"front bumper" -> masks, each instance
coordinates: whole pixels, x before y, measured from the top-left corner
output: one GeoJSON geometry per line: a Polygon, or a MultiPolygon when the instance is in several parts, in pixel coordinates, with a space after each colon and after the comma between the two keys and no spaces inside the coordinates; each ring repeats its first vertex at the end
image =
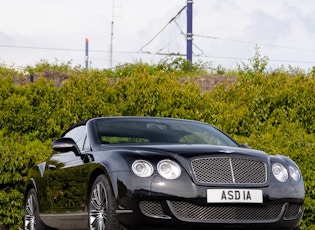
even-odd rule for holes
{"type": "MultiPolygon", "coordinates": [[[[304,189],[302,182],[293,186],[280,186],[271,182],[267,187],[255,188],[263,190],[263,203],[259,204],[239,203],[207,203],[207,189],[215,187],[209,187],[196,185],[187,174],[183,174],[179,180],[175,181],[166,180],[158,176],[151,178],[138,178],[131,173],[128,175],[116,175],[111,178],[116,178],[117,186],[117,207],[116,211],[119,220],[124,226],[139,229],[163,229],[180,227],[181,229],[218,227],[232,227],[259,228],[296,228],[299,224],[303,215],[304,189]]],[[[217,186],[218,189],[227,187],[217,186]]]]}

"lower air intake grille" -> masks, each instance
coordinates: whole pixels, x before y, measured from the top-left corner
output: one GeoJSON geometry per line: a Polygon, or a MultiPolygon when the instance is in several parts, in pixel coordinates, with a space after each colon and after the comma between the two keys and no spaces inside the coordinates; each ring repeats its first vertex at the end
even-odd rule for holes
{"type": "Polygon", "coordinates": [[[140,207],[141,212],[145,215],[150,217],[157,218],[170,219],[170,217],[164,214],[163,210],[161,206],[160,202],[156,201],[141,201],[139,205],[140,207]]]}
{"type": "Polygon", "coordinates": [[[174,215],[179,219],[185,221],[193,221],[218,223],[223,221],[226,222],[232,222],[237,221],[240,223],[253,222],[262,223],[274,222],[280,219],[284,209],[284,203],[278,203],[267,206],[253,206],[229,205],[212,205],[202,206],[187,202],[173,201],[168,201],[168,204],[174,215]]]}
{"type": "Polygon", "coordinates": [[[293,219],[298,218],[302,211],[302,205],[298,203],[289,203],[288,207],[285,214],[285,219],[290,220],[288,219],[293,219]]]}

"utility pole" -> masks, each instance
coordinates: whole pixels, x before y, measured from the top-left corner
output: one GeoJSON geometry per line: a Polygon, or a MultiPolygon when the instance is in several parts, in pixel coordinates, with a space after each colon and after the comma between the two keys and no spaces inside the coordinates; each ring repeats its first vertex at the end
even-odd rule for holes
{"type": "Polygon", "coordinates": [[[192,62],[192,44],[193,38],[192,23],[193,5],[193,0],[187,0],[187,36],[187,49],[186,56],[188,61],[192,62]]]}
{"type": "Polygon", "coordinates": [[[88,51],[88,41],[89,43],[88,38],[86,38],[85,41],[85,69],[88,69],[88,58],[89,60],[88,51]]]}
{"type": "Polygon", "coordinates": [[[110,48],[110,68],[112,68],[113,50],[113,40],[114,30],[113,32],[114,28],[114,16],[115,18],[114,11],[115,5],[113,4],[115,4],[114,0],[113,1],[112,15],[111,28],[111,33],[110,48]]]}

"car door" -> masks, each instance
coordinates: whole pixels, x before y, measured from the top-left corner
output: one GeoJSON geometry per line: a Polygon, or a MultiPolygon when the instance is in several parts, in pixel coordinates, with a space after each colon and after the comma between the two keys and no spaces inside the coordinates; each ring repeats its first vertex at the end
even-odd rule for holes
{"type": "MultiPolygon", "coordinates": [[[[48,193],[50,197],[52,213],[59,214],[73,212],[80,212],[84,211],[85,207],[86,188],[87,181],[84,163],[80,155],[74,151],[56,151],[54,150],[52,155],[46,164],[48,181],[48,193]]],[[[85,125],[74,128],[63,136],[71,138],[76,142],[78,149],[82,150],[86,136],[85,125]]]]}

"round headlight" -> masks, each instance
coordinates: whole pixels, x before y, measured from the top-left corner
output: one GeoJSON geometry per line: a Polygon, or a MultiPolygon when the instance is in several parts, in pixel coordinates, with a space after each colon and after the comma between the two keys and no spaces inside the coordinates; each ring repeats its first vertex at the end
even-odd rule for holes
{"type": "Polygon", "coordinates": [[[157,166],[157,170],[160,175],[166,179],[176,179],[181,175],[181,171],[180,167],[176,162],[169,160],[163,160],[159,162],[157,166]]]}
{"type": "Polygon", "coordinates": [[[142,160],[136,160],[132,165],[132,170],[137,176],[142,177],[150,177],[153,173],[153,167],[148,161],[142,160]]]}
{"type": "Polygon", "coordinates": [[[295,181],[299,181],[301,177],[299,170],[297,169],[298,168],[292,165],[290,165],[289,168],[289,173],[291,178],[295,181]]]}
{"type": "Polygon", "coordinates": [[[282,182],[286,182],[288,179],[288,172],[287,170],[282,164],[278,163],[274,163],[272,166],[272,170],[273,174],[278,181],[282,182]]]}

